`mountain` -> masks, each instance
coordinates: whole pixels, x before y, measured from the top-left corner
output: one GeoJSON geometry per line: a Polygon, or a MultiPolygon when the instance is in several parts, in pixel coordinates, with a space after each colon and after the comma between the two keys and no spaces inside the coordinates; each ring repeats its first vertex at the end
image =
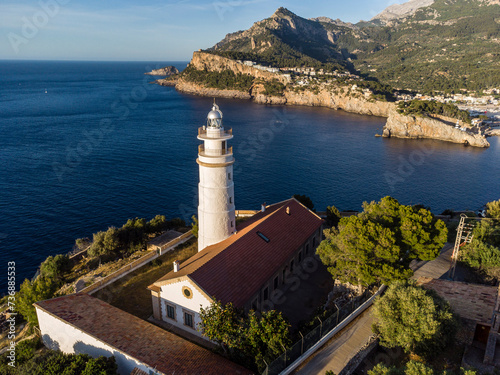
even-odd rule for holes
{"type": "Polygon", "coordinates": [[[500,86],[500,0],[412,0],[404,4],[391,6],[368,22],[364,22],[354,25],[324,17],[305,19],[284,8],[279,8],[271,17],[255,23],[250,29],[229,34],[221,41],[206,51],[235,59],[250,60],[277,67],[304,66],[322,67],[326,70],[345,70],[356,71],[368,78],[375,79],[399,89],[406,89],[424,92],[440,91],[479,90],[500,86]]]}
{"type": "Polygon", "coordinates": [[[292,66],[299,66],[305,64],[313,65],[324,63],[331,63],[335,67],[344,69],[350,65],[343,53],[336,43],[340,35],[351,32],[351,28],[333,23],[325,23],[306,19],[298,16],[281,6],[271,17],[255,23],[250,29],[229,34],[220,42],[208,50],[215,53],[230,56],[245,58],[281,67],[292,66]]]}
{"type": "Polygon", "coordinates": [[[418,9],[429,6],[433,4],[435,0],[411,0],[407,2],[402,4],[394,4],[388,7],[370,20],[375,24],[385,25],[394,20],[412,16],[418,9]]]}
{"type": "Polygon", "coordinates": [[[432,5],[418,9],[411,15],[404,18],[394,19],[392,25],[366,28],[365,33],[378,45],[374,48],[366,43],[356,54],[355,65],[357,69],[395,87],[430,92],[434,90],[448,92],[464,89],[473,91],[487,88],[500,87],[500,6],[497,0],[436,0],[432,5]]]}

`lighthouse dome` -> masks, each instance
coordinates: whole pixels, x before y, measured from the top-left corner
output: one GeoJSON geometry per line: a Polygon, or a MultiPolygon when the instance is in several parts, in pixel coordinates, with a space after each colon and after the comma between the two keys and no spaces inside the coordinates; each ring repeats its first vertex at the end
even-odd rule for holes
{"type": "Polygon", "coordinates": [[[217,104],[214,103],[212,110],[208,113],[207,118],[207,126],[210,127],[221,128],[222,126],[222,119],[223,115],[219,108],[217,104]]]}

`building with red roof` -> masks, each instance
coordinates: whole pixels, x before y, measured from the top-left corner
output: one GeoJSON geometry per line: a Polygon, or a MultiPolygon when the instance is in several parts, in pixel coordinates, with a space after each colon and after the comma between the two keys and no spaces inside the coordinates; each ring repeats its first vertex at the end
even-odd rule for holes
{"type": "Polygon", "coordinates": [[[74,294],[35,303],[36,310],[43,341],[47,347],[67,353],[84,353],[93,356],[115,356],[120,374],[140,373],[153,374],[194,374],[205,375],[234,374],[246,375],[252,372],[212,352],[117,308],[87,294],[74,294]]]}
{"type": "Polygon", "coordinates": [[[200,322],[199,312],[201,307],[206,308],[216,299],[224,304],[232,302],[236,308],[261,310],[266,308],[266,302],[272,299],[286,281],[288,276],[313,254],[321,238],[323,220],[313,212],[293,198],[288,200],[268,206],[262,211],[237,227],[237,232],[221,242],[208,246],[181,264],[175,265],[173,270],[148,287],[152,294],[154,317],[198,335],[197,327],[200,322]]]}

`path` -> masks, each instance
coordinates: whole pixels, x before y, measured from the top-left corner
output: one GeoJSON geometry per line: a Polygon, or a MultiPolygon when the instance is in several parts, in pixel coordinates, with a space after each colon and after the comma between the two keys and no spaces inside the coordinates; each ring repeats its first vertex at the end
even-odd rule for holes
{"type": "MultiPolygon", "coordinates": [[[[329,370],[333,371],[335,374],[339,374],[356,353],[358,353],[368,342],[372,333],[371,327],[373,320],[371,306],[361,315],[337,335],[329,341],[317,352],[296,370],[293,374],[299,375],[322,374],[329,370]]],[[[427,261],[413,262],[412,267],[415,271],[412,278],[416,279],[422,276],[436,278],[446,278],[450,265],[451,255],[453,251],[453,244],[447,243],[443,248],[438,258],[432,261],[427,261]]]]}

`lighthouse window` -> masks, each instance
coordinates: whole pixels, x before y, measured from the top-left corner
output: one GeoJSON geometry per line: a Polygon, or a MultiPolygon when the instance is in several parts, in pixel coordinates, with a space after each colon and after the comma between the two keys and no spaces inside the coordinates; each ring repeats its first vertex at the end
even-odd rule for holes
{"type": "Polygon", "coordinates": [[[228,176],[228,180],[231,180],[231,174],[229,171],[228,176]]]}
{"type": "Polygon", "coordinates": [[[231,227],[235,226],[234,225],[232,220],[231,223],[231,227]]]}
{"type": "Polygon", "coordinates": [[[232,203],[232,197],[229,197],[229,203],[232,203]]]}

